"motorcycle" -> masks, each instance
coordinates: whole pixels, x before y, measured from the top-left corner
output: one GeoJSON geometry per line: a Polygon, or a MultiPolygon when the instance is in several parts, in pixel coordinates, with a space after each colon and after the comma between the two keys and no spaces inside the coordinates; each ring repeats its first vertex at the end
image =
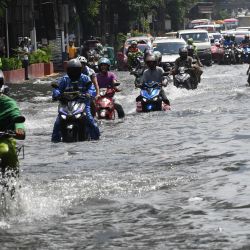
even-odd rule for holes
{"type": "MultiPolygon", "coordinates": [[[[23,149],[23,159],[24,157],[24,147],[22,146],[18,146],[17,147],[15,137],[16,139],[16,135],[15,131],[9,130],[8,129],[4,131],[0,131],[0,167],[1,179],[0,183],[2,187],[2,193],[1,198],[4,199],[6,191],[8,191],[11,197],[13,198],[15,193],[16,184],[16,180],[19,176],[19,166],[18,157],[22,149],[23,149]]],[[[23,123],[26,119],[22,116],[18,116],[13,119],[10,124],[10,127],[13,127],[15,123],[23,123]]]]}
{"type": "Polygon", "coordinates": [[[228,64],[227,65],[231,64],[232,59],[231,56],[232,58],[231,54],[232,52],[230,46],[224,46],[224,53],[223,60],[224,64],[228,64]]]}
{"type": "MultiPolygon", "coordinates": [[[[62,139],[63,142],[71,142],[84,141],[89,140],[89,136],[87,123],[86,112],[86,104],[84,103],[89,97],[80,93],[78,90],[73,92],[65,92],[59,97],[56,99],[60,101],[59,102],[58,110],[61,127],[62,139]]],[[[52,88],[58,88],[57,84],[52,84],[52,88]]]]}
{"type": "Polygon", "coordinates": [[[239,47],[235,47],[234,52],[235,50],[235,57],[236,63],[241,64],[243,63],[243,52],[244,52],[243,48],[242,48],[238,46],[239,47]]]}
{"type": "MultiPolygon", "coordinates": [[[[96,100],[95,105],[97,117],[98,119],[102,119],[111,120],[115,119],[115,106],[113,97],[117,91],[118,90],[114,87],[111,87],[111,86],[107,88],[101,88],[100,91],[100,97],[96,100]]],[[[120,83],[116,83],[115,86],[118,86],[119,84],[120,83]]]]}
{"type": "Polygon", "coordinates": [[[194,79],[192,79],[188,69],[184,67],[180,67],[178,70],[178,74],[174,76],[174,86],[176,86],[178,88],[184,88],[188,89],[188,90],[197,88],[198,83],[196,83],[194,79]]]}
{"type": "Polygon", "coordinates": [[[141,100],[136,102],[136,111],[139,112],[162,111],[165,111],[170,110],[170,106],[165,104],[162,100],[160,93],[162,86],[163,85],[157,82],[150,82],[148,83],[144,83],[143,85],[139,86],[137,86],[141,88],[139,99],[141,100]]]}

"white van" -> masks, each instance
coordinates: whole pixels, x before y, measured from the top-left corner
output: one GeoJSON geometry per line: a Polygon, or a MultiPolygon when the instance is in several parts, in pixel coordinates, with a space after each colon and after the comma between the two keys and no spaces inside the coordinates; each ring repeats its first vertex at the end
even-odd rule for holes
{"type": "Polygon", "coordinates": [[[208,33],[208,31],[201,29],[188,29],[186,30],[181,30],[177,32],[177,37],[182,38],[183,38],[187,43],[188,39],[192,38],[197,48],[199,58],[203,63],[204,64],[208,66],[212,65],[211,45],[208,33]]]}

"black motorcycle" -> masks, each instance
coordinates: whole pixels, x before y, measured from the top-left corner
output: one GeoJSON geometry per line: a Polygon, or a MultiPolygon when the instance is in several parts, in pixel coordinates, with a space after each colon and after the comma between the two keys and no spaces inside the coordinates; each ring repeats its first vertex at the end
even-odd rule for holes
{"type": "MultiPolygon", "coordinates": [[[[80,93],[78,90],[73,92],[65,92],[56,99],[59,100],[58,112],[61,126],[62,140],[64,142],[70,142],[85,141],[90,139],[88,131],[87,121],[86,114],[86,106],[85,102],[89,97],[80,93]]],[[[53,89],[58,87],[56,84],[52,84],[53,89]]]]}
{"type": "Polygon", "coordinates": [[[224,53],[223,60],[224,64],[228,65],[231,64],[232,60],[232,50],[230,46],[224,46],[224,53]]]}
{"type": "Polygon", "coordinates": [[[178,88],[184,88],[188,89],[188,90],[197,88],[198,83],[197,82],[194,78],[195,77],[191,77],[190,70],[190,69],[183,67],[179,67],[178,72],[178,74],[174,76],[174,86],[176,86],[178,88]]]}

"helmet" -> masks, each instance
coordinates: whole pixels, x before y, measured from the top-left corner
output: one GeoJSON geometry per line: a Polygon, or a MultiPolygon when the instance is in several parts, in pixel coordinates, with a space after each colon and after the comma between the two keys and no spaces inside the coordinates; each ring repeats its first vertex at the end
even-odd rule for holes
{"type": "Polygon", "coordinates": [[[160,63],[162,59],[162,55],[161,52],[157,51],[153,51],[155,52],[153,53],[155,56],[158,62],[159,63],[160,63]]]}
{"type": "Polygon", "coordinates": [[[146,56],[145,61],[146,62],[157,62],[157,59],[155,55],[154,54],[152,55],[150,54],[146,56]]]}
{"type": "Polygon", "coordinates": [[[219,39],[216,39],[214,42],[215,46],[220,47],[220,43],[219,39]]]}
{"type": "Polygon", "coordinates": [[[135,41],[135,40],[131,42],[131,45],[137,45],[138,44],[137,41],[135,41]]]}
{"type": "Polygon", "coordinates": [[[188,55],[188,51],[187,48],[184,47],[179,49],[179,53],[180,57],[185,59],[185,57],[186,59],[188,55]]]}
{"type": "Polygon", "coordinates": [[[81,62],[82,63],[83,63],[87,64],[87,60],[84,56],[80,56],[76,58],[81,62]]]}
{"type": "Polygon", "coordinates": [[[187,41],[188,46],[189,45],[192,45],[193,43],[193,38],[189,38],[187,41]]]}
{"type": "Polygon", "coordinates": [[[70,59],[72,60],[68,61],[67,66],[67,73],[69,77],[71,80],[72,81],[77,81],[80,77],[82,68],[81,61],[80,63],[79,59],[75,58],[76,59],[70,59]]]}
{"type": "Polygon", "coordinates": [[[98,62],[98,66],[102,65],[100,64],[105,64],[109,66],[111,66],[111,63],[109,59],[107,58],[103,58],[105,57],[101,58],[100,58],[98,62]]]}
{"type": "Polygon", "coordinates": [[[101,43],[97,43],[96,47],[100,52],[103,48],[103,47],[101,43]]]}

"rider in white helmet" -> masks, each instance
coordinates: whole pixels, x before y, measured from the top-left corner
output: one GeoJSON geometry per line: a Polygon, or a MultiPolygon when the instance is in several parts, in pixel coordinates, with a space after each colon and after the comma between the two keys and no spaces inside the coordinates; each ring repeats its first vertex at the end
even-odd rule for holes
{"type": "Polygon", "coordinates": [[[93,97],[98,98],[100,93],[99,90],[99,86],[97,80],[96,74],[95,71],[87,66],[87,59],[83,56],[79,56],[78,59],[81,63],[82,67],[82,73],[90,77],[91,80],[94,85],[93,91],[94,90],[96,90],[96,93],[93,93],[93,97]]]}

